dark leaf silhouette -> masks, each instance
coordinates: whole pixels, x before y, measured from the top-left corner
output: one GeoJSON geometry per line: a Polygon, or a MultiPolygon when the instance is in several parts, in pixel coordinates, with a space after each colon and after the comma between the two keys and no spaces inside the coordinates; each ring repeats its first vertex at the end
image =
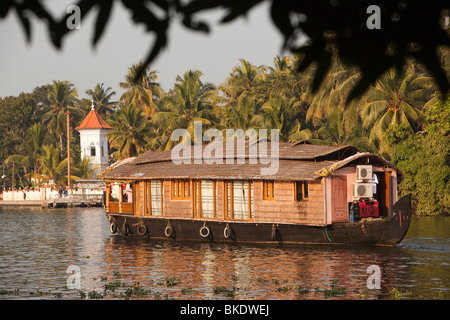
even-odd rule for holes
{"type": "Polygon", "coordinates": [[[111,11],[113,4],[113,0],[105,0],[107,1],[103,1],[100,5],[96,23],[95,26],[95,31],[93,41],[93,45],[97,45],[96,44],[102,35],[105,28],[107,22],[110,16],[111,11]]]}
{"type": "MultiPolygon", "coordinates": [[[[330,55],[330,47],[334,48],[342,61],[349,66],[356,66],[362,73],[361,80],[349,96],[350,100],[365,91],[379,76],[392,67],[401,69],[407,59],[412,58],[424,65],[433,76],[444,96],[448,93],[449,85],[448,74],[442,70],[435,52],[439,47],[450,47],[449,31],[444,29],[444,15],[449,9],[449,1],[401,0],[349,0],[345,1],[329,0],[290,1],[286,0],[269,0],[272,22],[282,35],[285,49],[305,53],[305,58],[299,65],[299,71],[303,70],[313,62],[318,64],[313,87],[318,89],[328,70],[330,55]],[[381,29],[368,29],[367,22],[370,15],[366,9],[371,5],[377,5],[380,9],[381,29]],[[296,36],[301,33],[305,34],[310,40],[300,48],[294,46],[296,36]]],[[[222,10],[224,14],[221,22],[226,23],[247,15],[258,4],[264,0],[193,0],[189,1],[173,0],[122,0],[122,3],[131,14],[133,21],[137,24],[144,24],[148,32],[155,33],[155,38],[144,61],[144,65],[149,65],[168,43],[168,29],[172,21],[181,21],[186,28],[201,32],[209,32],[210,28],[207,22],[201,20],[197,15],[207,10],[214,9],[222,10]]],[[[4,18],[10,10],[15,9],[28,41],[31,37],[33,15],[48,23],[49,33],[55,47],[60,48],[63,40],[69,31],[65,23],[69,13],[56,23],[52,16],[43,5],[43,0],[26,0],[22,1],[2,0],[0,4],[0,18],[4,18]]],[[[95,6],[99,10],[94,28],[93,46],[99,41],[111,16],[111,11],[114,4],[113,0],[79,0],[78,5],[84,18],[95,6]]]]}

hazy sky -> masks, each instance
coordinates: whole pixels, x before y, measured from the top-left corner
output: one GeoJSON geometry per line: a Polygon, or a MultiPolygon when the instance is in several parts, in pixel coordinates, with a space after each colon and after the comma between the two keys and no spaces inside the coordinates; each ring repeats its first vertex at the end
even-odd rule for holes
{"type": "MultiPolygon", "coordinates": [[[[81,23],[81,29],[75,31],[64,40],[63,49],[59,51],[53,48],[46,32],[46,26],[35,19],[32,20],[32,42],[27,44],[24,33],[15,13],[10,12],[6,19],[0,21],[0,97],[17,95],[21,92],[31,92],[35,87],[57,80],[68,80],[75,84],[81,98],[86,97],[85,91],[93,88],[99,82],[111,87],[118,93],[113,99],[118,99],[123,91],[119,89],[119,82],[122,81],[130,66],[146,56],[153,42],[152,33],[145,33],[144,28],[133,23],[128,11],[124,9],[120,3],[116,3],[104,34],[96,48],[92,48],[93,22],[97,12],[91,12],[81,23]]],[[[217,24],[224,12],[210,12],[204,15],[209,22],[212,32],[205,34],[188,30],[181,26],[180,21],[174,21],[171,25],[168,45],[150,67],[158,72],[159,82],[166,91],[172,88],[177,76],[190,69],[203,71],[202,81],[218,85],[224,81],[241,57],[256,65],[262,64],[272,66],[274,57],[281,54],[282,37],[270,20],[268,4],[264,3],[253,9],[247,19],[242,18],[230,24],[221,25],[217,24]]],[[[46,4],[57,14],[64,14],[68,5],[77,1],[49,0],[46,4]]]]}

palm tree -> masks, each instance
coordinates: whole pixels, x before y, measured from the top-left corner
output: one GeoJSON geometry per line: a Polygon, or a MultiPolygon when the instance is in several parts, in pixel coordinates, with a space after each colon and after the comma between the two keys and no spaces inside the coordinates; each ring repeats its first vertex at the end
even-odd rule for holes
{"type": "Polygon", "coordinates": [[[330,107],[329,113],[325,119],[318,120],[319,124],[319,128],[317,132],[319,139],[313,139],[312,142],[329,145],[337,146],[352,145],[363,151],[373,151],[372,145],[370,143],[366,133],[362,129],[360,124],[354,127],[352,131],[348,133],[345,129],[343,119],[344,113],[339,106],[330,107]]]}
{"type": "Polygon", "coordinates": [[[390,70],[377,80],[375,85],[371,86],[365,96],[365,100],[361,110],[361,116],[363,120],[363,127],[367,128],[371,127],[370,136],[370,141],[379,141],[381,149],[384,149],[382,137],[384,133],[390,125],[397,124],[404,124],[409,131],[413,132],[422,129],[426,122],[422,112],[423,107],[426,102],[432,98],[423,85],[423,74],[419,74],[412,69],[410,64],[408,71],[399,74],[394,68],[390,70]]]}
{"type": "Polygon", "coordinates": [[[92,178],[99,167],[99,165],[92,167],[90,163],[92,159],[84,157],[83,159],[79,159],[81,160],[76,164],[74,168],[73,173],[80,177],[82,179],[88,179],[92,178]]]}
{"type": "Polygon", "coordinates": [[[145,151],[147,143],[145,138],[147,134],[149,122],[146,120],[141,110],[132,104],[121,108],[111,116],[111,118],[107,120],[108,124],[112,126],[114,130],[110,130],[107,134],[108,139],[111,147],[118,150],[112,154],[117,159],[122,159],[136,156],[145,151]]]}
{"type": "MultiPolygon", "coordinates": [[[[308,70],[308,77],[310,81],[310,84],[308,88],[308,93],[310,101],[306,115],[306,121],[312,121],[314,125],[317,125],[319,120],[327,117],[335,106],[339,106],[344,113],[343,116],[343,121],[348,120],[348,121],[352,120],[348,116],[357,113],[353,108],[346,104],[346,99],[349,93],[356,83],[360,76],[356,69],[349,68],[344,65],[335,57],[332,61],[330,69],[324,78],[322,83],[317,92],[313,93],[312,90],[312,75],[313,69],[308,70]],[[346,112],[351,109],[349,113],[346,112]]],[[[349,128],[351,128],[353,123],[349,123],[349,128]]],[[[357,102],[353,102],[352,106],[357,104],[357,102]]]]}
{"type": "Polygon", "coordinates": [[[67,81],[53,81],[53,85],[50,92],[48,93],[48,97],[51,109],[44,114],[43,118],[47,125],[49,132],[55,136],[60,142],[60,149],[62,152],[63,146],[62,137],[67,128],[66,124],[68,115],[67,111],[81,116],[84,112],[82,109],[75,107],[77,100],[78,93],[73,84],[67,81]]]}
{"type": "MultiPolygon", "coordinates": [[[[66,184],[68,179],[67,172],[67,167],[68,163],[67,158],[61,161],[59,160],[60,156],[60,151],[55,147],[51,145],[42,145],[42,153],[39,157],[40,170],[42,179],[47,181],[52,180],[57,184],[66,184]]],[[[71,179],[79,179],[79,177],[71,175],[71,179]]]]}
{"type": "Polygon", "coordinates": [[[262,113],[255,117],[260,120],[262,127],[269,130],[272,129],[279,129],[279,136],[281,141],[292,141],[295,139],[306,139],[310,137],[310,132],[306,131],[300,130],[301,125],[299,121],[300,117],[300,111],[294,100],[289,100],[285,97],[280,95],[269,100],[262,106],[262,113]]]}
{"type": "Polygon", "coordinates": [[[9,156],[5,161],[6,164],[12,162],[21,164],[24,170],[25,176],[29,179],[38,177],[39,158],[42,152],[42,147],[48,139],[47,133],[45,127],[40,123],[35,123],[28,128],[26,134],[26,138],[23,143],[22,148],[21,154],[17,154],[9,156]],[[33,167],[33,171],[31,174],[27,174],[29,165],[33,167]]]}
{"type": "Polygon", "coordinates": [[[225,108],[225,116],[222,120],[223,126],[225,128],[241,129],[245,131],[251,128],[259,126],[260,124],[255,116],[256,114],[256,102],[254,98],[244,94],[239,98],[236,106],[231,106],[227,105],[225,108]]]}
{"type": "Polygon", "coordinates": [[[267,76],[267,81],[270,88],[270,97],[274,97],[281,94],[288,96],[293,96],[294,92],[295,86],[298,80],[295,76],[295,72],[293,69],[294,61],[288,57],[283,58],[276,56],[274,60],[274,67],[269,67],[270,72],[267,76]]]}
{"type": "Polygon", "coordinates": [[[86,94],[91,97],[92,102],[93,102],[98,113],[102,115],[109,115],[113,111],[114,105],[111,105],[110,102],[111,97],[115,95],[115,91],[112,91],[111,87],[104,88],[104,83],[97,83],[94,90],[90,89],[86,90],[86,94]]]}
{"type": "MultiPolygon", "coordinates": [[[[162,100],[162,109],[154,115],[154,120],[158,123],[163,124],[165,128],[163,134],[168,137],[175,130],[179,128],[187,129],[195,141],[194,132],[194,122],[199,121],[205,126],[210,125],[217,120],[217,114],[220,108],[214,108],[220,103],[220,99],[213,85],[208,83],[204,84],[200,79],[203,74],[199,71],[195,71],[189,70],[182,76],[177,76],[175,87],[162,100]]],[[[166,149],[172,148],[172,141],[168,140],[166,149]]]]}
{"type": "Polygon", "coordinates": [[[120,88],[128,90],[122,94],[119,101],[125,104],[133,104],[145,112],[146,117],[150,117],[154,112],[156,108],[156,104],[154,102],[154,98],[163,96],[164,92],[158,82],[157,71],[152,70],[147,66],[144,67],[140,60],[138,64],[134,64],[128,69],[128,73],[125,77],[125,81],[119,84],[120,88]]]}
{"type": "Polygon", "coordinates": [[[261,89],[261,85],[265,80],[267,75],[265,66],[256,66],[252,65],[248,60],[240,59],[240,65],[233,68],[233,71],[222,86],[220,86],[220,90],[228,97],[229,103],[234,104],[237,100],[242,94],[254,94],[258,98],[259,94],[258,94],[261,89]]]}

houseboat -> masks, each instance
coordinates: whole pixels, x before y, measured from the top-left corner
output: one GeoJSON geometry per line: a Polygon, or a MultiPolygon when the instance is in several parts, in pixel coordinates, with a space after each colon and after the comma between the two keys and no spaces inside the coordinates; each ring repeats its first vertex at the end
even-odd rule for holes
{"type": "MultiPolygon", "coordinates": [[[[304,141],[293,143],[277,143],[277,153],[266,158],[276,160],[277,170],[268,174],[263,171],[268,162],[256,159],[252,150],[255,146],[269,150],[273,147],[269,141],[245,142],[239,152],[239,147],[235,148],[232,155],[223,156],[221,152],[197,153],[193,149],[180,161],[173,161],[173,151],[154,152],[149,150],[138,157],[126,159],[107,168],[101,175],[107,186],[105,201],[106,215],[110,223],[111,232],[131,236],[140,236],[158,239],[208,241],[218,241],[234,243],[264,243],[382,245],[392,246],[398,244],[406,234],[411,220],[411,201],[409,195],[397,200],[397,185],[404,174],[391,163],[376,154],[359,152],[357,148],[350,146],[335,147],[314,145],[304,141]]],[[[207,151],[210,145],[200,146],[201,151],[207,151]]],[[[223,151],[228,144],[223,143],[223,151]]]]}

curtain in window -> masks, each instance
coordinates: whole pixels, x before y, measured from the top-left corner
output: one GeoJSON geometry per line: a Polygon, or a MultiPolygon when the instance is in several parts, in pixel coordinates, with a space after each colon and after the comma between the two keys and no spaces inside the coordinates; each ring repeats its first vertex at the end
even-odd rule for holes
{"type": "Polygon", "coordinates": [[[232,184],[231,182],[227,182],[225,183],[226,187],[227,201],[227,207],[226,205],[227,210],[227,214],[226,212],[227,218],[232,218],[231,213],[231,190],[232,184]]]}
{"type": "Polygon", "coordinates": [[[209,218],[213,218],[214,216],[214,184],[212,180],[202,180],[201,183],[201,209],[202,217],[209,218]]]}
{"type": "Polygon", "coordinates": [[[231,182],[227,182],[225,183],[227,199],[227,208],[226,212],[227,218],[230,218],[238,220],[245,220],[253,218],[253,197],[254,199],[253,183],[245,181],[233,181],[231,182]],[[249,212],[249,195],[248,194],[250,189],[250,215],[249,212]],[[233,217],[231,217],[231,208],[233,208],[233,217]],[[231,194],[234,196],[231,199],[231,194]]]}
{"type": "Polygon", "coordinates": [[[254,211],[253,206],[254,200],[253,202],[254,197],[253,184],[252,182],[249,182],[250,188],[250,208],[251,212],[250,213],[250,218],[253,219],[254,215],[254,211]]]}
{"type": "Polygon", "coordinates": [[[245,181],[233,181],[233,190],[234,200],[233,198],[234,219],[249,219],[248,210],[248,183],[245,181]]]}
{"type": "Polygon", "coordinates": [[[159,180],[152,180],[151,183],[151,214],[153,215],[160,216],[162,212],[161,204],[162,204],[161,198],[162,194],[161,185],[161,181],[159,180]]]}

